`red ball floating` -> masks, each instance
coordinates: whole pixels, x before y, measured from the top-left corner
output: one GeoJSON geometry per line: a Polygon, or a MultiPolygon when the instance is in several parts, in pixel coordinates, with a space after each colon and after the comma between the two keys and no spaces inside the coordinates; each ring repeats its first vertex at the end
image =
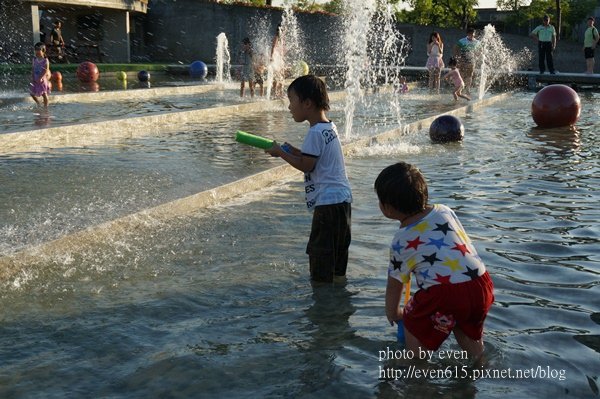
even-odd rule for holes
{"type": "Polygon", "coordinates": [[[83,61],[85,62],[80,63],[77,69],[76,73],[79,80],[84,83],[97,81],[99,75],[99,71],[97,67],[94,63],[87,61],[83,61]]]}
{"type": "Polygon", "coordinates": [[[531,109],[532,117],[536,124],[542,128],[550,128],[570,126],[574,125],[579,118],[581,111],[581,102],[577,93],[571,88],[565,85],[559,84],[555,84],[547,86],[538,92],[533,100],[531,109]]]}

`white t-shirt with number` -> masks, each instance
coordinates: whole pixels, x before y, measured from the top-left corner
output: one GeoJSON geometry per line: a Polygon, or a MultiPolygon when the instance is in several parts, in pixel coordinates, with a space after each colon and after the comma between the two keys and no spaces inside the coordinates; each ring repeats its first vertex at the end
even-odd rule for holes
{"type": "Polygon", "coordinates": [[[351,188],[346,174],[344,158],[336,127],[333,122],[321,122],[310,127],[301,149],[303,154],[318,158],[312,171],[305,173],[305,188],[307,209],[313,210],[315,206],[335,204],[345,202],[351,203],[352,199],[351,188]]]}

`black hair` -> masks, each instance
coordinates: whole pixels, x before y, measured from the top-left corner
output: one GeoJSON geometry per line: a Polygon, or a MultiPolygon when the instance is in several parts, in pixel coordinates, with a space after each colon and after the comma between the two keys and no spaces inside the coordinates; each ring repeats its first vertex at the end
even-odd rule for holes
{"type": "Polygon", "coordinates": [[[245,37],[242,41],[243,44],[249,44],[251,43],[249,38],[247,37],[245,37]]]}
{"type": "Polygon", "coordinates": [[[297,78],[290,84],[287,90],[288,93],[293,90],[298,96],[301,101],[308,100],[312,101],[315,106],[319,109],[327,111],[330,109],[328,96],[326,86],[323,80],[313,75],[306,75],[297,78]]]}
{"type": "Polygon", "coordinates": [[[457,59],[453,57],[451,57],[448,62],[448,66],[450,67],[459,65],[458,64],[457,59]]]}
{"type": "Polygon", "coordinates": [[[475,29],[473,28],[468,28],[466,31],[467,34],[474,33],[475,33],[475,29]]]}
{"type": "Polygon", "coordinates": [[[426,209],[428,201],[428,187],[425,178],[418,168],[410,164],[403,162],[399,162],[383,169],[376,179],[374,185],[379,201],[383,204],[391,206],[396,210],[405,214],[415,214],[426,209]]]}
{"type": "Polygon", "coordinates": [[[35,42],[34,49],[37,50],[42,50],[45,54],[46,50],[46,47],[44,43],[42,42],[37,42],[36,44],[35,42]]]}

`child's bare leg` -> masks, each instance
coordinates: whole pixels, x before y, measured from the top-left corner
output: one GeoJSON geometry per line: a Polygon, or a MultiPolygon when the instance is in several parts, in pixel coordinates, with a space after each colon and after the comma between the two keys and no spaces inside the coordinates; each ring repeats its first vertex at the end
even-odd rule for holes
{"type": "Polygon", "coordinates": [[[251,97],[254,97],[255,89],[255,84],[253,80],[249,80],[249,85],[251,97]]]}
{"type": "Polygon", "coordinates": [[[470,96],[463,94],[459,91],[458,96],[460,96],[460,97],[470,101],[471,100],[470,96]]]}
{"type": "Polygon", "coordinates": [[[459,89],[454,92],[453,93],[453,97],[456,102],[458,100],[459,92],[460,94],[460,89],[459,89]]]}
{"type": "Polygon", "coordinates": [[[245,89],[245,81],[243,80],[241,81],[240,92],[240,97],[244,97],[245,89]]]}
{"type": "MultiPolygon", "coordinates": [[[[424,348],[422,344],[417,337],[416,337],[405,328],[404,330],[405,334],[405,349],[408,351],[412,351],[412,353],[418,354],[420,349],[420,348],[424,348]]],[[[422,349],[425,350],[427,349],[422,349]]]]}
{"type": "Polygon", "coordinates": [[[49,99],[47,93],[45,93],[41,96],[43,97],[43,102],[45,107],[48,107],[49,99]]]}
{"type": "Polygon", "coordinates": [[[484,350],[484,346],[483,339],[475,340],[469,337],[459,328],[455,327],[453,330],[454,335],[459,345],[462,349],[467,351],[468,355],[473,359],[477,359],[483,354],[484,350]]]}
{"type": "Polygon", "coordinates": [[[32,98],[39,107],[40,103],[36,96],[32,95],[31,96],[32,98]]]}
{"type": "Polygon", "coordinates": [[[462,94],[462,88],[459,88],[455,93],[455,100],[459,99],[457,97],[457,96],[468,100],[472,100],[471,99],[469,96],[462,94]]]}

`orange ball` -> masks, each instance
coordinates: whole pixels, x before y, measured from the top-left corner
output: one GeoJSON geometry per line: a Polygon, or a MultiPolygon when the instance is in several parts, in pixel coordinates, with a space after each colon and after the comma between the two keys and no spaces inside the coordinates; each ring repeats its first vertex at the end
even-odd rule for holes
{"type": "Polygon", "coordinates": [[[57,71],[53,72],[52,72],[51,76],[51,80],[55,82],[61,82],[62,80],[62,76],[61,72],[57,71]]]}
{"type": "Polygon", "coordinates": [[[532,104],[531,113],[533,119],[538,126],[542,128],[550,128],[570,126],[574,125],[579,118],[581,111],[581,102],[577,93],[571,88],[565,85],[559,84],[556,84],[547,86],[538,92],[534,98],[532,104]]]}

